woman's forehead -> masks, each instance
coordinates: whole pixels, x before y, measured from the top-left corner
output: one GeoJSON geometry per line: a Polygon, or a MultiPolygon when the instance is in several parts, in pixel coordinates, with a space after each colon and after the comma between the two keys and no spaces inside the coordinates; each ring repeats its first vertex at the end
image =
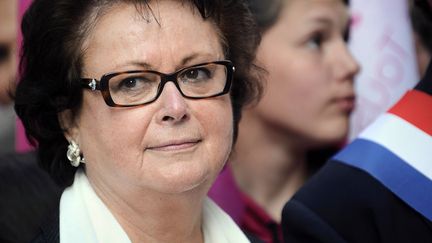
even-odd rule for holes
{"type": "MultiPolygon", "coordinates": [[[[155,68],[163,66],[163,62],[170,60],[181,60],[191,55],[200,56],[214,56],[213,59],[220,58],[222,49],[216,27],[212,22],[204,20],[199,14],[194,13],[190,6],[185,6],[174,1],[165,1],[155,6],[153,10],[158,14],[157,18],[139,18],[140,14],[133,5],[123,5],[115,6],[101,18],[95,26],[87,41],[86,52],[84,56],[84,63],[92,67],[92,63],[101,66],[105,65],[107,69],[121,66],[133,62],[143,62],[155,68]],[[103,60],[110,60],[108,63],[103,60]]],[[[214,61],[212,60],[202,60],[205,61],[214,61]]]]}

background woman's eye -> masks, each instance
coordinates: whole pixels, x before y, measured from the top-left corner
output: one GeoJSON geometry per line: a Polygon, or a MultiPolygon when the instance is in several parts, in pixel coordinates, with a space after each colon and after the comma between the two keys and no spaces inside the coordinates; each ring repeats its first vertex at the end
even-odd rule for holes
{"type": "Polygon", "coordinates": [[[324,40],[324,35],[321,33],[316,33],[311,36],[311,37],[308,41],[308,46],[315,49],[320,49],[322,44],[324,40]]]}
{"type": "Polygon", "coordinates": [[[350,28],[348,27],[344,30],[343,34],[343,38],[346,43],[348,43],[350,36],[350,28]]]}

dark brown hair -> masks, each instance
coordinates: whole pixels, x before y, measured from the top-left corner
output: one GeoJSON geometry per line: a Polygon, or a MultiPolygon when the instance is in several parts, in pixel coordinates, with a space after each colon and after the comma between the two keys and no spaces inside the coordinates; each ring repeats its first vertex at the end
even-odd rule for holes
{"type": "MultiPolygon", "coordinates": [[[[258,27],[261,33],[262,33],[269,29],[278,19],[283,6],[283,2],[290,0],[247,0],[250,9],[252,13],[258,27]]],[[[345,4],[349,5],[349,0],[342,0],[345,4]]]]}
{"type": "Polygon", "coordinates": [[[428,52],[432,54],[432,8],[430,4],[427,0],[411,0],[410,3],[410,14],[412,25],[414,32],[416,32],[419,37],[421,42],[426,48],[428,52]]]}

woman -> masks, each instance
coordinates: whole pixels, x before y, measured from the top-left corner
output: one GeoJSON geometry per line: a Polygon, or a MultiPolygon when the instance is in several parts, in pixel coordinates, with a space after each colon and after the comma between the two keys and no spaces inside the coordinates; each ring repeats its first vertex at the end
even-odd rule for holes
{"type": "MultiPolygon", "coordinates": [[[[246,231],[257,236],[266,242],[280,242],[280,219],[283,205],[314,171],[316,164],[310,156],[314,150],[337,146],[343,142],[348,132],[349,116],[354,107],[353,77],[358,71],[359,67],[347,50],[346,41],[349,23],[349,15],[346,1],[338,0],[288,0],[258,1],[250,0],[250,7],[261,30],[262,40],[257,53],[258,63],[268,71],[265,93],[256,107],[246,110],[240,125],[239,138],[228,168],[221,174],[210,194],[240,225],[246,231]],[[229,193],[226,188],[235,187],[229,193]]],[[[321,158],[321,164],[327,159],[321,158]]]]}
{"type": "Polygon", "coordinates": [[[229,155],[236,134],[241,108],[259,93],[259,83],[250,75],[254,53],[259,40],[246,5],[241,1],[185,1],[165,0],[141,1],[35,0],[23,19],[24,47],[22,69],[23,75],[16,92],[16,111],[23,121],[27,134],[38,146],[39,162],[61,184],[67,186],[61,197],[58,214],[36,242],[52,242],[44,239],[52,236],[61,242],[249,242],[228,216],[206,197],[207,192],[229,155]]]}
{"type": "MultiPolygon", "coordinates": [[[[431,149],[432,121],[431,111],[432,107],[432,62],[430,62],[423,77],[412,90],[407,91],[399,101],[367,127],[364,132],[335,156],[303,187],[296,193],[283,209],[282,224],[285,239],[290,242],[373,243],[403,243],[407,242],[426,243],[432,242],[432,190],[432,178],[426,168],[432,164],[430,153],[431,149]],[[424,140],[419,138],[424,136],[424,140]]],[[[412,0],[411,16],[415,30],[425,38],[428,33],[432,33],[432,0],[412,0]]],[[[432,40],[428,39],[430,45],[432,40]]]]}

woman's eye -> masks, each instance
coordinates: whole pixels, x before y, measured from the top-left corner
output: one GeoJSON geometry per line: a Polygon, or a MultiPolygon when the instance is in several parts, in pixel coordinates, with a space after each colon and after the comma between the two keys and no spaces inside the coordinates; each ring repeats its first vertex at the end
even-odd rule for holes
{"type": "Polygon", "coordinates": [[[148,89],[152,84],[152,81],[143,77],[130,77],[124,79],[117,85],[117,89],[119,90],[126,91],[136,91],[144,89],[148,89]]]}
{"type": "Polygon", "coordinates": [[[211,74],[210,70],[209,70],[205,68],[195,68],[193,69],[187,70],[183,75],[183,79],[185,79],[188,81],[205,81],[211,78],[212,75],[211,74]]]}
{"type": "Polygon", "coordinates": [[[136,78],[128,78],[123,80],[122,81],[119,85],[121,89],[122,88],[132,89],[137,86],[137,85],[140,81],[136,78]]]}

